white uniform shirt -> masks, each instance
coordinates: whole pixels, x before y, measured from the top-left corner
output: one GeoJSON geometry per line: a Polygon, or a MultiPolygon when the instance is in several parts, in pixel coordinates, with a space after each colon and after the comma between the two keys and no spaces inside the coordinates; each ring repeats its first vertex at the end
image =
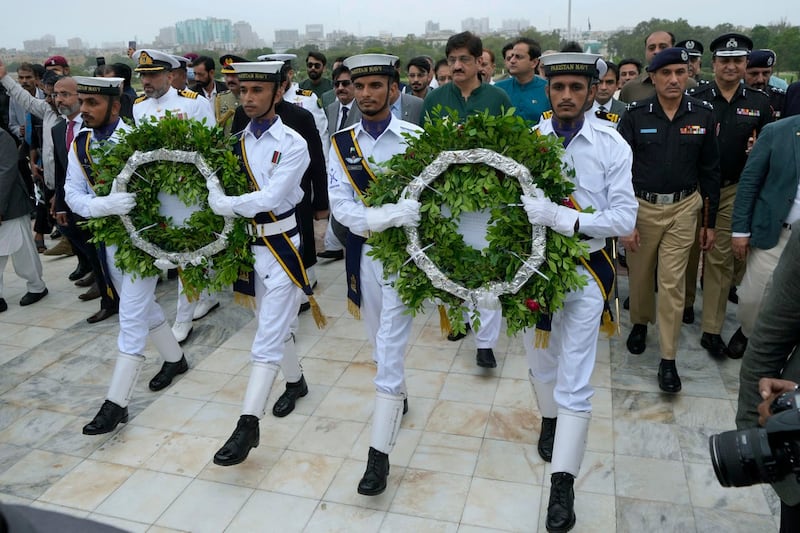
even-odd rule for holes
{"type": "MultiPolygon", "coordinates": [[[[335,148],[331,147],[329,154],[328,174],[329,178],[328,189],[330,207],[336,220],[357,234],[365,234],[369,229],[366,216],[366,207],[353,187],[343,169],[335,148]]],[[[343,131],[355,129],[357,142],[365,158],[374,160],[378,164],[386,162],[395,154],[404,152],[406,148],[406,142],[403,133],[418,135],[423,130],[414,124],[398,119],[393,114],[391,120],[386,130],[376,139],[364,131],[360,121],[354,125],[347,128],[343,131]]],[[[348,157],[349,153],[342,156],[348,157]]]]}
{"type": "Polygon", "coordinates": [[[187,94],[195,94],[194,98],[187,96],[181,96],[176,89],[170,87],[168,91],[159,98],[147,98],[134,104],[133,109],[134,120],[137,125],[141,124],[143,120],[147,120],[151,117],[155,117],[159,120],[165,117],[167,110],[172,116],[184,119],[194,119],[200,121],[205,117],[208,128],[217,125],[213,109],[208,100],[190,91],[181,91],[187,94]]]}
{"type": "MultiPolygon", "coordinates": [[[[75,143],[78,138],[77,134],[69,151],[67,172],[65,183],[65,201],[74,213],[86,218],[90,217],[89,203],[96,195],[84,172],[75,150],[75,143]]],[[[119,140],[119,131],[129,131],[130,127],[120,118],[115,130],[106,142],[116,144],[119,140]]],[[[91,128],[82,128],[81,132],[86,131],[90,132],[90,151],[97,147],[98,143],[91,128]]]]}
{"type": "Polygon", "coordinates": [[[284,125],[278,116],[276,122],[257,139],[247,126],[243,132],[247,160],[261,190],[235,197],[232,206],[237,214],[251,218],[261,212],[271,211],[277,215],[293,209],[301,200],[304,194],[300,185],[302,177],[310,163],[310,159],[306,141],[294,130],[284,125]]]}
{"type": "MultiPolygon", "coordinates": [[[[597,125],[592,121],[586,120],[583,127],[568,145],[562,159],[567,165],[575,170],[575,189],[573,196],[581,209],[593,208],[594,213],[578,213],[579,232],[594,238],[587,242],[592,253],[604,247],[606,237],[625,236],[632,234],[635,226],[638,204],[633,191],[631,170],[633,157],[629,144],[612,128],[597,125]]],[[[555,135],[550,118],[541,122],[537,129],[543,134],[555,135]]]]}
{"type": "Polygon", "coordinates": [[[324,109],[320,107],[319,98],[314,94],[308,95],[303,93],[310,92],[300,89],[298,84],[293,82],[289,88],[284,94],[284,101],[291,103],[307,110],[312,113],[318,131],[323,145],[323,153],[327,153],[330,146],[330,139],[328,133],[328,123],[327,116],[324,109]]]}

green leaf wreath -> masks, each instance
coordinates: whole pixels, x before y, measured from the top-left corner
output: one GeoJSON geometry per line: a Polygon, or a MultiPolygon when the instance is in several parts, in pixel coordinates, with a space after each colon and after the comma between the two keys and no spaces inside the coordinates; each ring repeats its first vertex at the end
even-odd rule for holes
{"type": "MultiPolygon", "coordinates": [[[[518,181],[485,164],[451,166],[420,195],[421,215],[418,233],[426,254],[449,278],[470,289],[475,289],[491,281],[510,281],[525,259],[531,255],[532,227],[520,203],[521,185],[518,181]],[[460,213],[490,209],[491,215],[487,231],[488,248],[482,251],[467,245],[457,230],[460,213]],[[450,206],[451,218],[442,215],[442,205],[450,206]]],[[[366,202],[374,206],[397,201],[406,185],[443,151],[486,148],[511,158],[529,169],[535,184],[549,198],[558,203],[569,203],[569,196],[574,187],[561,160],[563,148],[558,138],[533,134],[522,118],[513,115],[513,108],[503,115],[479,114],[471,115],[460,125],[455,114],[426,123],[424,132],[417,138],[409,137],[407,150],[388,161],[368,190],[366,202]]],[[[534,274],[518,293],[501,295],[500,300],[509,335],[535,325],[543,313],[551,313],[562,307],[566,292],[585,286],[586,280],[575,270],[579,257],[588,257],[588,250],[578,236],[566,237],[548,229],[544,261],[537,269],[542,275],[534,274]]],[[[468,310],[461,299],[434,286],[423,271],[419,269],[406,252],[407,238],[403,228],[392,228],[372,236],[368,241],[373,247],[370,254],[383,262],[385,274],[398,274],[394,287],[413,314],[419,312],[427,300],[446,304],[449,321],[455,331],[464,332],[463,313],[468,310]]]]}
{"type": "MultiPolygon", "coordinates": [[[[137,167],[127,186],[127,191],[136,194],[136,205],[129,215],[140,236],[168,252],[192,252],[217,239],[223,229],[224,219],[211,211],[207,204],[206,179],[194,164],[158,161],[137,167]],[[171,219],[159,214],[158,192],[176,195],[187,205],[199,205],[203,208],[195,212],[184,222],[184,227],[175,226],[171,219]]],[[[201,122],[168,116],[162,120],[147,122],[122,135],[120,143],[101,145],[91,153],[97,174],[94,190],[100,196],[108,194],[115,179],[135,151],[148,152],[161,148],[200,153],[219,179],[227,195],[239,195],[249,192],[247,177],[240,170],[238,161],[232,150],[233,137],[226,137],[221,127],[209,128],[201,122]]],[[[216,292],[231,284],[244,272],[252,270],[253,260],[249,245],[250,239],[246,231],[247,219],[235,218],[233,229],[227,236],[227,248],[213,257],[213,268],[209,269],[207,264],[188,264],[179,270],[185,293],[194,300],[204,288],[216,292]]],[[[147,277],[159,274],[160,270],[154,264],[154,258],[133,245],[119,216],[90,219],[87,224],[94,236],[93,241],[117,245],[116,264],[120,269],[135,276],[147,277]]]]}

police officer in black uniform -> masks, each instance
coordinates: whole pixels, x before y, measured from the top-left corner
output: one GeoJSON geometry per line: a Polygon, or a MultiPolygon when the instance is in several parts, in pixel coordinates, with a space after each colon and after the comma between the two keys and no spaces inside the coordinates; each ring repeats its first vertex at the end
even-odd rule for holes
{"type": "Polygon", "coordinates": [[[675,364],[684,301],[685,267],[694,240],[699,212],[705,197],[710,205],[708,227],[701,235],[703,249],[713,248],[715,215],[719,199],[719,155],[716,142],[716,126],[711,105],[683,94],[690,73],[687,49],[674,47],[659,52],[647,68],[656,92],[655,96],[629,105],[619,124],[618,131],[631,146],[634,155],[632,172],[633,188],[639,202],[636,227],[632,235],[621,238],[627,251],[630,283],[630,315],[633,327],[626,346],[635,354],[644,352],[648,321],[658,323],[662,359],[659,367],[658,380],[661,390],[674,393],[682,388],[675,364]],[[658,284],[658,302],[656,306],[652,280],[656,274],[658,284]]]}
{"type": "Polygon", "coordinates": [[[707,80],[703,80],[701,72],[702,62],[702,58],[704,51],[704,47],[701,42],[695,39],[688,39],[676,43],[675,48],[685,48],[689,56],[690,76],[700,85],[709,83],[707,80]]]}
{"type": "MultiPolygon", "coordinates": [[[[741,83],[745,73],[747,58],[752,48],[752,40],[742,34],[728,33],[716,38],[710,45],[713,57],[714,80],[708,84],[687,90],[689,95],[708,102],[712,105],[718,126],[717,138],[720,155],[720,169],[721,181],[720,200],[716,221],[716,242],[714,248],[706,253],[704,264],[703,305],[701,346],[707,350],[712,357],[722,357],[730,355],[727,346],[720,336],[725,317],[727,303],[734,272],[734,261],[731,246],[731,215],[738,181],[746,161],[751,138],[757,136],[764,125],[772,121],[772,111],[766,93],[752,89],[741,83]]],[[[689,263],[688,268],[696,273],[698,265],[689,263]]]]}
{"type": "Polygon", "coordinates": [[[767,49],[760,50],[753,50],[749,56],[745,76],[745,84],[751,87],[765,92],[769,98],[775,120],[781,118],[786,95],[785,90],[769,85],[769,81],[772,75],[776,57],[775,53],[771,50],[767,49]]]}

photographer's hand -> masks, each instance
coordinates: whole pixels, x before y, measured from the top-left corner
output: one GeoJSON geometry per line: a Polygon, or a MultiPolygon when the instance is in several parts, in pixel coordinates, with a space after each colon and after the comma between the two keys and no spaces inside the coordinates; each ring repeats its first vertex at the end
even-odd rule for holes
{"type": "Polygon", "coordinates": [[[764,426],[767,418],[771,416],[770,406],[776,397],[783,393],[795,390],[798,385],[791,381],[781,379],[769,378],[761,378],[758,385],[760,394],[763,400],[758,406],[759,418],[759,425],[764,426]]]}

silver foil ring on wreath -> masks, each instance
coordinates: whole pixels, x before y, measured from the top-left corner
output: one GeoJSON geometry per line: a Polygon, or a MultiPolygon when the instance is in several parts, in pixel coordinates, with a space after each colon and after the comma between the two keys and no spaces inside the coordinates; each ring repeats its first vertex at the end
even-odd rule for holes
{"type": "MultiPolygon", "coordinates": [[[[469,289],[449,279],[425,252],[425,248],[420,241],[417,225],[408,225],[403,227],[409,242],[406,250],[415,263],[426,275],[434,287],[447,292],[478,307],[490,309],[500,309],[499,295],[517,293],[545,260],[546,236],[546,228],[539,225],[532,225],[532,242],[530,256],[525,260],[510,282],[489,282],[476,289],[469,289]]],[[[518,180],[524,193],[532,197],[545,198],[544,192],[536,186],[527,167],[508,157],[489,149],[478,148],[468,150],[444,151],[407,185],[400,196],[418,201],[421,193],[453,164],[484,164],[494,168],[518,180]]]]}
{"type": "MultiPolygon", "coordinates": [[[[129,215],[119,216],[133,245],[154,258],[154,264],[160,268],[168,268],[183,267],[190,264],[195,266],[199,266],[206,263],[209,258],[224,250],[227,245],[227,236],[233,229],[235,220],[231,217],[224,217],[224,226],[221,232],[214,241],[195,250],[188,252],[169,252],[141,237],[140,231],[135,228],[129,215]]],[[[135,151],[126,162],[122,170],[113,181],[111,192],[127,192],[127,185],[139,166],[161,161],[193,164],[205,179],[208,187],[218,188],[220,193],[224,194],[221,184],[213,171],[200,153],[180,150],[158,149],[146,152],[135,151]]]]}

